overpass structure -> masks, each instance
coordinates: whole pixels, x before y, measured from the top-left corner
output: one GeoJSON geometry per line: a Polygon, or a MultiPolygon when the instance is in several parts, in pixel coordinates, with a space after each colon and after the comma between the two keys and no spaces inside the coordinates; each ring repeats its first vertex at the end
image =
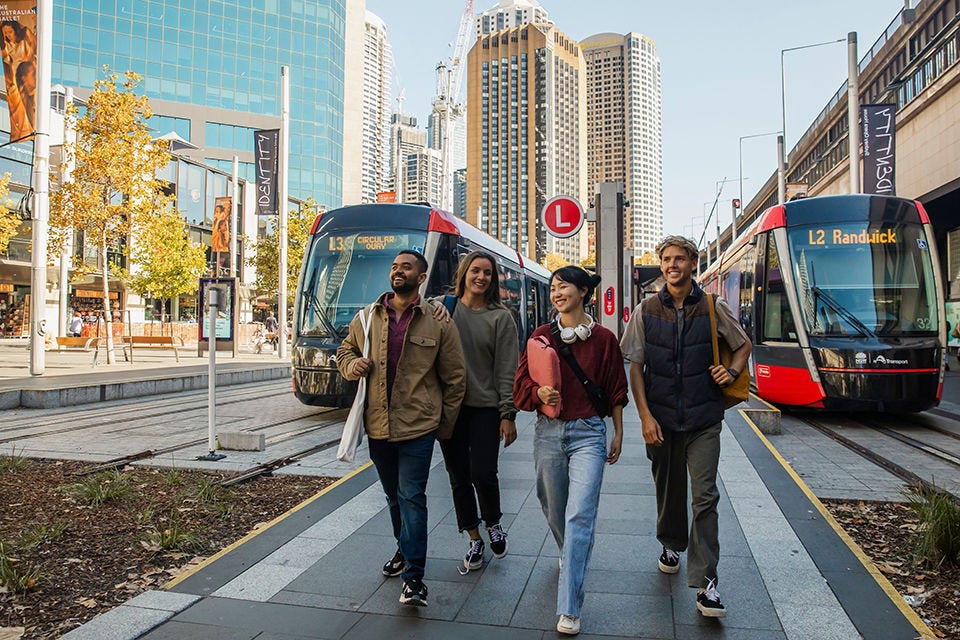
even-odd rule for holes
{"type": "MultiPolygon", "coordinates": [[[[896,195],[921,201],[928,212],[936,234],[949,299],[960,301],[960,0],[921,0],[916,7],[902,9],[859,62],[860,104],[892,103],[896,105],[896,195]]],[[[807,196],[840,194],[850,192],[848,143],[847,86],[845,81],[787,156],[786,182],[804,186],[807,196]]],[[[777,176],[775,171],[750,202],[744,203],[735,228],[743,231],[762,211],[778,203],[777,176]]],[[[729,226],[719,235],[720,250],[726,249],[731,243],[732,230],[729,226]]],[[[717,240],[710,243],[710,255],[717,255],[717,240]]],[[[859,126],[853,130],[859,136],[859,126]]]]}

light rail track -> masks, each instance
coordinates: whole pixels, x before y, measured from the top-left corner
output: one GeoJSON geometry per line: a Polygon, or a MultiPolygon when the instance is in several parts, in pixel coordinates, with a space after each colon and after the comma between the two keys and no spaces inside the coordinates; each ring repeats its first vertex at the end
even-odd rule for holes
{"type": "Polygon", "coordinates": [[[340,440],[339,434],[337,437],[292,454],[275,459],[261,464],[230,478],[222,480],[218,484],[225,487],[242,483],[257,477],[270,474],[275,470],[301,460],[303,458],[327,449],[338,444],[340,440]]]}

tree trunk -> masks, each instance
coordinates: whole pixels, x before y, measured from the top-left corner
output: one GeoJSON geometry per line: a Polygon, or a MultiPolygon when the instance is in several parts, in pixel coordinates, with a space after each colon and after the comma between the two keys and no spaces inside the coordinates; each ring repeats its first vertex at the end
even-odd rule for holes
{"type": "Polygon", "coordinates": [[[107,252],[107,239],[105,231],[101,237],[101,243],[102,275],[104,316],[106,329],[106,342],[107,364],[114,364],[115,360],[113,348],[114,348],[112,329],[112,311],[110,307],[109,292],[109,264],[107,252]]]}

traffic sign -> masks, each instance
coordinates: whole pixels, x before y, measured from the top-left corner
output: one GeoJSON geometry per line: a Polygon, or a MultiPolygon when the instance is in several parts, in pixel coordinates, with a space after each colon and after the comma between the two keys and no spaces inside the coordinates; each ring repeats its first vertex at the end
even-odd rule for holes
{"type": "Polygon", "coordinates": [[[565,238],[573,236],[581,230],[585,217],[584,210],[575,197],[561,195],[550,199],[545,205],[541,214],[541,220],[548,233],[557,238],[565,238]]]}

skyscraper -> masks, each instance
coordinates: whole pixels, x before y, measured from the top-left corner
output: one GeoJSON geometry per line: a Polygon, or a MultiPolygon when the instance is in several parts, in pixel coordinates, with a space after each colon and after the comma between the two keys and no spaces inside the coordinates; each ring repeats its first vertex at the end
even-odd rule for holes
{"type": "Polygon", "coordinates": [[[549,23],[548,14],[535,0],[499,0],[496,6],[477,15],[475,19],[475,32],[477,37],[506,29],[531,23],[549,23]]]}
{"type": "Polygon", "coordinates": [[[592,36],[580,43],[586,63],[588,163],[588,183],[592,187],[601,182],[623,182],[625,198],[631,205],[625,212],[624,247],[632,249],[637,258],[645,252],[652,252],[662,235],[663,223],[662,184],[662,144],[660,63],[654,42],[646,36],[632,32],[625,35],[605,33],[592,36]]]}
{"type": "MultiPolygon", "coordinates": [[[[586,197],[585,63],[579,45],[548,22],[537,22],[480,35],[468,56],[468,99],[467,220],[527,256],[541,261],[547,253],[559,253],[572,262],[580,262],[582,251],[578,237],[562,240],[547,236],[538,218],[545,201],[556,195],[569,195],[584,201],[586,197]]],[[[497,11],[514,7],[514,18],[525,9],[531,13],[535,4],[518,0],[498,4],[497,11]]]]}
{"type": "Polygon", "coordinates": [[[361,202],[375,203],[377,193],[386,189],[389,178],[390,162],[390,122],[391,82],[393,62],[392,49],[387,39],[387,28],[383,21],[370,11],[366,11],[364,47],[363,94],[363,120],[362,149],[360,158],[345,158],[345,162],[361,162],[362,167],[361,190],[361,202]]]}
{"type": "Polygon", "coordinates": [[[54,3],[52,82],[76,88],[78,97],[85,99],[105,64],[120,73],[129,69],[143,75],[143,87],[157,116],[158,136],[173,130],[199,148],[188,155],[229,171],[233,154],[239,155],[243,177],[253,178],[253,130],[280,126],[280,65],[290,66],[290,138],[289,185],[291,197],[302,198],[312,195],[323,207],[339,206],[342,200],[345,51],[347,13],[363,9],[363,0],[301,0],[293,3],[275,2],[238,3],[223,1],[184,2],[180,0],[106,0],[99,2],[54,3]]]}
{"type": "Polygon", "coordinates": [[[394,113],[391,118],[390,157],[390,165],[391,187],[396,193],[397,202],[409,202],[405,198],[407,191],[405,184],[407,179],[407,157],[421,152],[426,147],[427,139],[427,132],[417,128],[417,121],[415,117],[394,113]]]}

